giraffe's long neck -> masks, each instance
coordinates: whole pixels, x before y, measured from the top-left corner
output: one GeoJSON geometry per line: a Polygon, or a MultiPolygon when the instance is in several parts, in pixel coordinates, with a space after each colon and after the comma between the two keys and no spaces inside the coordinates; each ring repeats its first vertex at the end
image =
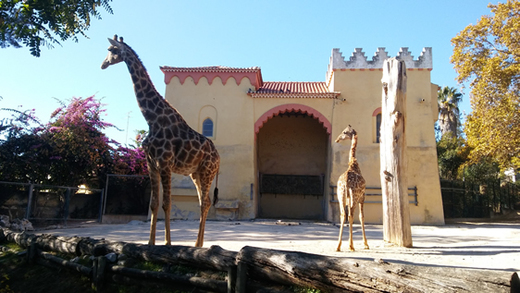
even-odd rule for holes
{"type": "Polygon", "coordinates": [[[357,134],[355,134],[352,138],[351,147],[349,157],[349,161],[352,161],[353,158],[355,158],[355,156],[357,145],[357,134]]]}
{"type": "MultiPolygon", "coordinates": [[[[157,115],[163,112],[166,102],[163,98],[157,91],[149,75],[141,61],[137,55],[129,46],[125,44],[127,46],[126,55],[124,60],[127,65],[129,72],[131,76],[137,101],[140,109],[147,123],[151,126],[157,121],[157,115]]],[[[167,107],[174,110],[172,106],[167,107]]]]}

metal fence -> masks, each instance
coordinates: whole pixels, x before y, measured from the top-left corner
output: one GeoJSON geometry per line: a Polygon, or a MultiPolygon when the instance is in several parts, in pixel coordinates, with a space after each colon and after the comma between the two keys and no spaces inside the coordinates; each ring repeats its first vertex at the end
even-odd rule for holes
{"type": "Polygon", "coordinates": [[[478,183],[462,181],[441,180],[441,187],[444,211],[445,218],[483,218],[490,217],[490,215],[502,213],[504,209],[514,209],[515,205],[520,199],[520,189],[518,184],[502,181],[498,180],[489,180],[484,183],[478,183]]]}
{"type": "MultiPolygon", "coordinates": [[[[365,191],[365,199],[364,203],[372,204],[373,203],[379,204],[382,203],[382,188],[378,186],[366,186],[365,191]]],[[[413,186],[408,188],[408,195],[410,204],[418,205],[418,190],[417,186],[413,186]]],[[[337,185],[330,185],[331,202],[338,202],[337,197],[337,185]]]]}
{"type": "Polygon", "coordinates": [[[101,221],[102,204],[104,193],[104,189],[99,189],[59,186],[37,184],[0,181],[0,214],[4,214],[9,215],[11,219],[20,218],[25,218],[31,221],[36,221],[40,220],[49,221],[61,221],[65,224],[70,220],[92,220],[101,221]]]}
{"type": "Polygon", "coordinates": [[[148,175],[131,175],[109,174],[107,177],[105,189],[106,196],[103,205],[103,215],[107,214],[112,215],[147,215],[149,207],[151,191],[150,179],[148,175]]]}

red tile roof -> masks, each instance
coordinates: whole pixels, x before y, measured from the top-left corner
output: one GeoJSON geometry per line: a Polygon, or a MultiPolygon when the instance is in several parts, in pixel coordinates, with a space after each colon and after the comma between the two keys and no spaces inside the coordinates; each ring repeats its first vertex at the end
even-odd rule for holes
{"type": "Polygon", "coordinates": [[[217,66],[190,67],[179,67],[161,66],[160,69],[164,72],[256,72],[260,70],[260,67],[239,68],[235,67],[217,66]]]}
{"type": "Polygon", "coordinates": [[[248,92],[249,95],[254,98],[334,98],[340,94],[336,92],[330,92],[327,87],[325,82],[264,82],[261,88],[254,92],[248,92]]]}
{"type": "Polygon", "coordinates": [[[239,85],[244,77],[248,78],[254,87],[248,91],[248,95],[254,98],[319,98],[332,99],[338,96],[340,92],[330,92],[325,82],[263,82],[260,67],[239,68],[220,66],[192,67],[177,67],[164,66],[160,67],[165,75],[165,83],[168,84],[173,77],[177,75],[182,85],[188,77],[192,77],[196,85],[202,77],[206,77],[210,85],[216,77],[220,77],[223,83],[226,84],[229,78],[233,77],[239,85]]]}

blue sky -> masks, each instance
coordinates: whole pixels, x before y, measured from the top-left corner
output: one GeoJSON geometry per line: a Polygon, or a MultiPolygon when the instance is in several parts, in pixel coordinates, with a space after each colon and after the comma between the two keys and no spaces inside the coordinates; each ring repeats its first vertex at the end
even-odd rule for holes
{"type": "MultiPolygon", "coordinates": [[[[271,0],[257,1],[158,1],[115,0],[111,4],[114,14],[102,13],[103,20],[94,20],[87,32],[89,39],[80,36],[78,43],[67,41],[52,49],[43,48],[40,58],[33,57],[27,48],[16,49],[12,48],[0,49],[0,108],[36,109],[36,115],[44,122],[49,121],[50,115],[60,104],[54,98],[65,101],[71,98],[95,95],[106,105],[104,120],[113,124],[122,130],[110,129],[105,132],[109,137],[123,143],[131,143],[137,129],[147,129],[147,125],[138,108],[128,70],[123,64],[103,70],[99,68],[107,53],[108,37],[118,34],[137,52],[148,71],[158,91],[164,95],[165,86],[159,66],[189,67],[218,65],[234,67],[261,66],[264,81],[324,81],[330,55],[333,48],[338,48],[347,59],[357,47],[362,48],[370,61],[378,47],[385,47],[390,56],[396,56],[401,47],[408,47],[416,60],[423,47],[433,47],[433,67],[431,81],[441,86],[457,86],[456,73],[449,60],[453,50],[450,40],[468,25],[476,23],[482,15],[490,14],[487,1],[480,0],[390,1],[379,0],[337,1],[328,0],[314,1],[271,0]]],[[[465,89],[462,110],[470,113],[469,89],[465,89]]],[[[10,112],[0,111],[0,119],[9,116],[10,112]]]]}

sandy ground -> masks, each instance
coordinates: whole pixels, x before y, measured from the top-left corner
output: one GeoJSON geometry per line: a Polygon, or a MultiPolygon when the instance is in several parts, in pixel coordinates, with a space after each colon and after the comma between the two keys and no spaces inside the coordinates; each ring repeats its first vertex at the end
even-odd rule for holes
{"type": "MultiPolygon", "coordinates": [[[[383,225],[365,225],[370,250],[363,249],[361,226],[354,224],[354,238],[355,252],[348,251],[348,226],[344,230],[342,252],[335,252],[339,227],[331,223],[303,221],[287,221],[265,220],[227,222],[215,221],[207,221],[204,246],[218,245],[227,250],[238,251],[245,246],[251,246],[281,250],[299,251],[317,254],[369,260],[383,260],[394,263],[476,269],[487,269],[511,272],[520,272],[520,221],[516,219],[500,223],[466,222],[450,223],[443,226],[412,226],[413,248],[392,247],[383,241],[383,225]]],[[[78,236],[126,242],[147,243],[149,235],[149,222],[134,221],[127,224],[112,225],[102,224],[87,224],[77,227],[40,231],[42,233],[66,236],[78,236]]],[[[172,245],[194,245],[198,230],[198,221],[171,221],[172,245]]],[[[164,222],[159,222],[156,236],[157,244],[164,244],[164,222]]]]}

